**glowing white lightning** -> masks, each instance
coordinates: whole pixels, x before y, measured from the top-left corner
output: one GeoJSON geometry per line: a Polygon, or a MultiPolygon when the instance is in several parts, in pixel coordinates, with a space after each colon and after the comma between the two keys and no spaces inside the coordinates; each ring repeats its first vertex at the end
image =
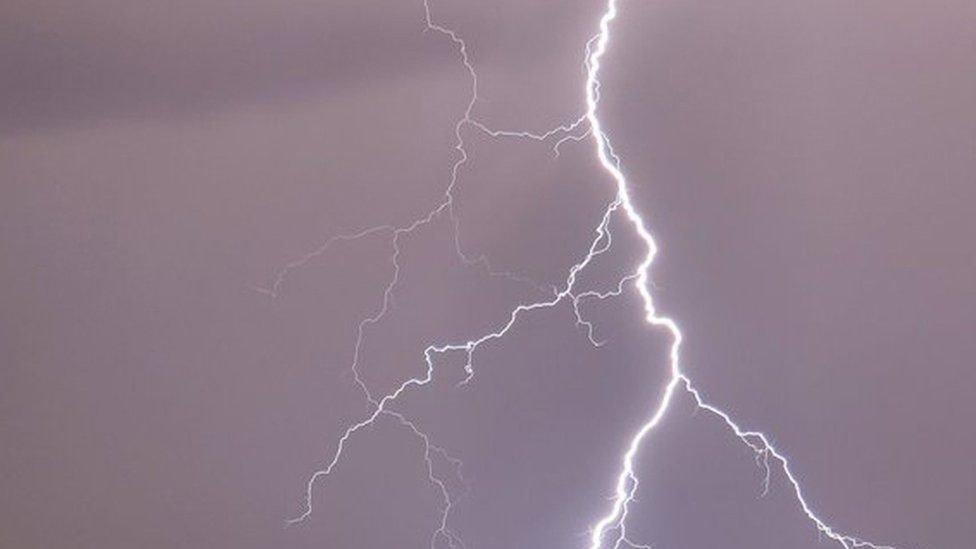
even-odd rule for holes
{"type": "Polygon", "coordinates": [[[673,338],[669,353],[670,365],[670,377],[661,400],[649,419],[634,434],[622,460],[622,467],[618,477],[613,504],[609,512],[597,521],[591,532],[590,549],[600,549],[604,544],[604,538],[608,530],[615,529],[619,532],[613,546],[618,548],[625,539],[625,521],[629,504],[634,498],[639,482],[634,470],[634,460],[645,438],[662,422],[677,389],[683,386],[694,398],[698,406],[716,415],[747,445],[763,458],[767,468],[764,490],[768,488],[768,458],[772,456],[781,463],[784,472],[805,514],[822,534],[839,543],[846,549],[865,547],[876,549],[892,549],[888,546],[877,545],[836,531],[815,514],[804,497],[799,483],[789,467],[787,458],[775,448],[763,432],[744,430],[724,411],[706,402],[680,367],[680,349],[683,337],[675,320],[657,313],[649,288],[649,270],[659,248],[633,204],[626,179],[616,160],[611,161],[612,152],[597,115],[600,61],[607,50],[610,38],[610,24],[618,14],[616,0],[608,0],[606,10],[600,19],[598,39],[587,61],[588,70],[585,90],[587,110],[586,115],[594,141],[597,155],[603,168],[613,177],[621,205],[636,232],[646,245],[647,253],[637,270],[636,288],[642,299],[648,324],[667,329],[673,338]]]}
{"type": "Polygon", "coordinates": [[[638,452],[650,434],[664,419],[676,392],[681,388],[692,396],[698,406],[720,418],[740,440],[756,453],[757,460],[765,469],[763,492],[769,490],[770,458],[779,463],[804,513],[821,534],[846,548],[893,549],[835,531],[811,509],[786,458],[763,432],[743,429],[724,411],[706,401],[680,367],[681,332],[675,320],[657,313],[650,290],[649,272],[658,250],[656,242],[633,204],[627,181],[597,115],[600,92],[599,70],[610,41],[610,25],[617,15],[616,0],[609,0],[599,22],[599,33],[586,43],[585,68],[586,72],[585,89],[586,112],[573,122],[545,132],[494,130],[472,118],[472,110],[478,98],[478,77],[468,56],[467,45],[456,32],[433,22],[428,2],[424,0],[426,28],[447,36],[458,48],[463,63],[471,78],[471,95],[464,114],[455,124],[456,149],[461,155],[451,168],[451,178],[442,202],[427,214],[404,227],[378,226],[353,234],[332,238],[317,250],[285,266],[277,275],[271,288],[261,291],[275,297],[288,272],[322,253],[336,240],[353,240],[385,232],[392,233],[393,255],[393,275],[383,294],[382,304],[378,312],[360,322],[351,369],[356,382],[373,409],[367,417],[346,429],[326,467],[314,473],[307,482],[304,512],[288,523],[300,523],[312,513],[312,493],[317,481],[330,475],[342,457],[347,443],[359,431],[375,424],[380,416],[392,417],[422,440],[425,450],[424,458],[428,480],[440,490],[444,501],[438,528],[431,536],[431,548],[442,538],[453,548],[462,545],[458,536],[447,527],[453,502],[444,480],[434,473],[432,454],[437,453],[454,466],[460,476],[460,462],[431,442],[429,436],[401,413],[387,407],[408,389],[426,386],[433,380],[435,356],[457,350],[467,355],[465,384],[474,376],[473,355],[483,343],[505,337],[523,314],[556,306],[566,300],[571,302],[578,324],[586,328],[589,340],[597,346],[592,325],[582,317],[579,307],[584,298],[604,299],[622,294],[625,285],[632,282],[642,301],[647,323],[668,331],[672,338],[669,354],[669,377],[662,397],[649,417],[633,435],[622,458],[611,507],[590,529],[589,549],[604,549],[609,541],[614,549],[625,547],[649,548],[628,539],[627,532],[628,511],[640,483],[633,468],[638,452]],[[558,146],[568,140],[580,141],[591,135],[599,162],[616,184],[616,198],[607,205],[584,257],[571,267],[561,288],[554,289],[550,299],[520,304],[511,311],[506,322],[495,331],[465,342],[430,344],[425,351],[426,372],[423,376],[409,379],[392,392],[379,398],[373,395],[359,375],[358,366],[365,328],[380,321],[388,310],[391,295],[399,280],[400,237],[446,213],[452,220],[457,254],[465,264],[483,266],[494,274],[521,280],[512,273],[493,273],[484,257],[472,260],[462,252],[458,239],[458,221],[454,214],[452,192],[457,182],[459,171],[468,158],[461,130],[466,124],[496,138],[526,138],[543,142],[559,136],[552,149],[558,154],[558,146]],[[634,272],[619,280],[610,292],[575,292],[576,278],[595,258],[609,249],[612,242],[608,223],[617,211],[622,211],[646,247],[646,254],[634,272]],[[573,133],[585,123],[587,127],[582,134],[573,133]]]}

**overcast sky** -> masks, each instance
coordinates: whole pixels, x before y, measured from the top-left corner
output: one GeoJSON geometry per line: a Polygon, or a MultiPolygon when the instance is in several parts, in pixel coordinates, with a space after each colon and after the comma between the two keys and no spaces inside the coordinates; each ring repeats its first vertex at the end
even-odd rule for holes
{"type": "MultiPolygon", "coordinates": [[[[497,331],[517,304],[546,299],[585,253],[614,189],[589,140],[562,143],[490,137],[469,124],[460,129],[467,153],[453,192],[457,225],[443,212],[395,241],[388,227],[351,241],[329,239],[376,226],[407,227],[440,205],[457,161],[455,126],[471,99],[471,80],[454,41],[425,25],[423,2],[189,1],[158,3],[6,0],[0,7],[0,461],[0,546],[23,548],[427,548],[443,505],[442,492],[428,480],[422,441],[390,415],[352,436],[332,474],[314,484],[312,515],[287,529],[284,521],[305,511],[305,481],[332,458],[343,431],[372,412],[351,372],[359,324],[383,310],[384,290],[397,277],[382,318],[362,329],[359,376],[376,396],[425,373],[424,348],[497,331]]],[[[641,210],[662,248],[650,274],[658,306],[683,326],[685,368],[706,397],[748,428],[764,430],[789,460],[812,508],[837,530],[905,549],[969,549],[976,538],[976,397],[976,7],[970,1],[622,1],[601,74],[601,117],[641,210]]],[[[608,510],[621,453],[658,401],[667,378],[667,334],[644,324],[639,296],[630,288],[622,296],[583,305],[597,348],[566,303],[521,316],[509,334],[478,349],[466,386],[463,355],[440,355],[432,384],[408,391],[392,406],[464,466],[434,455],[433,470],[453,500],[448,526],[472,549],[586,547],[588,528],[608,510]]],[[[660,428],[645,442],[636,465],[641,484],[627,523],[628,537],[659,549],[832,548],[804,516],[776,463],[766,496],[754,454],[721,423],[680,392],[660,428]]],[[[480,87],[471,115],[493,129],[544,132],[584,113],[584,50],[606,5],[598,1],[430,1],[433,20],[463,38],[480,87]]],[[[612,220],[613,247],[581,275],[581,289],[607,290],[635,266],[644,250],[619,215],[612,220]]]]}

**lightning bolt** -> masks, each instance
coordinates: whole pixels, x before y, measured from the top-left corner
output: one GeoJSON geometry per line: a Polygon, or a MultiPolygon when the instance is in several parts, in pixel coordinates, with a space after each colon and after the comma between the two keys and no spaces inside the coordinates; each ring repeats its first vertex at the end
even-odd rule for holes
{"type": "Polygon", "coordinates": [[[837,531],[815,513],[805,498],[800,484],[790,467],[788,459],[771,442],[765,433],[742,428],[724,411],[706,401],[681,368],[680,350],[683,339],[682,332],[674,320],[657,312],[649,287],[649,271],[658,251],[658,247],[644,220],[633,205],[627,181],[612,150],[597,114],[600,82],[599,78],[600,62],[609,47],[611,22],[618,16],[617,0],[608,0],[606,9],[600,20],[598,38],[589,56],[585,91],[587,109],[586,113],[598,158],[604,170],[612,176],[617,186],[617,192],[622,208],[637,234],[645,244],[647,252],[637,271],[635,285],[643,303],[647,322],[653,326],[663,328],[670,333],[672,341],[669,353],[670,377],[661,400],[649,418],[634,434],[623,457],[612,506],[608,513],[598,520],[591,530],[590,549],[600,549],[609,530],[616,529],[615,549],[626,540],[625,524],[629,507],[640,483],[634,471],[634,461],[644,441],[664,419],[676,392],[680,388],[690,393],[699,407],[717,416],[730,428],[737,437],[760,457],[766,468],[764,490],[768,489],[769,471],[768,467],[770,456],[779,462],[805,515],[823,535],[848,549],[867,547],[873,549],[892,549],[888,546],[878,545],[837,531]]]}
{"type": "Polygon", "coordinates": [[[429,385],[434,378],[436,356],[457,352],[466,356],[464,385],[475,376],[474,354],[485,343],[505,337],[523,315],[570,301],[578,325],[585,329],[590,343],[601,345],[593,336],[593,325],[583,317],[579,307],[585,299],[602,300],[622,295],[630,284],[641,300],[648,325],[667,331],[671,338],[668,355],[669,375],[661,398],[642,425],[633,433],[622,456],[609,510],[589,527],[589,549],[650,548],[627,537],[628,512],[640,485],[634,466],[639,453],[657,427],[664,421],[676,394],[681,390],[693,398],[698,408],[718,417],[740,441],[755,453],[757,462],[764,469],[763,494],[769,490],[771,462],[775,462],[783,472],[803,513],[820,534],[846,549],[892,549],[836,530],[812,509],[787,458],[762,431],[742,428],[729,414],[707,400],[681,367],[680,354],[683,337],[676,320],[658,313],[651,291],[650,271],[659,247],[633,202],[628,182],[598,115],[601,64],[611,41],[611,24],[618,15],[617,0],[608,0],[598,23],[598,33],[585,44],[584,68],[586,76],[584,87],[586,111],[570,123],[542,132],[493,129],[471,116],[478,98],[478,77],[464,40],[454,31],[433,21],[428,0],[424,0],[425,28],[448,38],[457,48],[471,82],[471,94],[462,117],[455,123],[455,149],[460,156],[451,169],[450,182],[440,203],[423,216],[402,227],[382,225],[331,238],[318,249],[281,268],[270,287],[254,289],[276,298],[289,272],[326,252],[332,244],[386,233],[391,236],[393,275],[384,290],[379,310],[359,323],[351,368],[355,382],[373,409],[364,419],[345,428],[328,463],[309,477],[306,487],[303,513],[287,521],[289,525],[301,523],[312,514],[312,494],[317,483],[331,474],[344,455],[348,442],[359,432],[376,424],[380,417],[389,417],[415,435],[423,443],[427,479],[443,496],[437,528],[429,538],[432,549],[442,540],[451,548],[464,547],[460,537],[447,526],[454,503],[445,478],[435,473],[435,455],[449,464],[460,481],[462,462],[432,442],[430,436],[406,416],[389,408],[403,393],[429,385]],[[367,328],[383,319],[390,308],[391,297],[400,279],[401,238],[445,214],[452,223],[456,254],[465,264],[483,269],[490,274],[522,282],[531,282],[516,273],[494,271],[485,257],[471,258],[461,249],[452,193],[468,156],[462,131],[466,125],[492,137],[555,141],[551,149],[558,156],[561,143],[591,138],[597,159],[616,186],[615,198],[607,204],[583,258],[571,267],[559,288],[549,288],[549,298],[518,304],[496,330],[464,342],[430,344],[424,351],[425,374],[405,381],[393,391],[381,396],[374,395],[359,374],[360,353],[367,328]],[[612,242],[609,224],[614,215],[623,215],[645,246],[645,255],[633,272],[622,278],[608,291],[576,291],[577,276],[597,257],[610,249],[612,242]]]}

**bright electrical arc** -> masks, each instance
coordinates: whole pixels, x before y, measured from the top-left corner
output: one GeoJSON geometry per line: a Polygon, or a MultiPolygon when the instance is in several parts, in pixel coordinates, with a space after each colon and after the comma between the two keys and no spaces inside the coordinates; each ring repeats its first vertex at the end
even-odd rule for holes
{"type": "Polygon", "coordinates": [[[768,489],[768,459],[773,456],[779,462],[805,514],[822,534],[849,549],[860,547],[876,549],[892,549],[888,546],[878,545],[837,531],[821,519],[811,508],[804,496],[800,484],[790,469],[787,458],[775,448],[763,432],[744,430],[724,411],[706,402],[680,367],[680,350],[683,338],[676,321],[657,312],[649,288],[649,270],[659,249],[643,219],[633,205],[626,179],[617,162],[612,160],[608,142],[597,115],[600,61],[607,50],[610,39],[610,25],[618,13],[616,0],[608,0],[606,10],[600,19],[598,36],[595,47],[590,53],[587,64],[586,96],[587,118],[601,165],[615,180],[621,206],[647,248],[647,254],[637,270],[636,288],[643,302],[647,322],[670,332],[672,339],[669,355],[670,363],[670,377],[661,400],[651,416],[633,436],[622,461],[622,467],[617,481],[612,508],[591,529],[590,549],[601,549],[607,530],[615,529],[619,532],[613,546],[618,548],[623,539],[628,505],[634,498],[639,482],[634,472],[634,461],[643,441],[664,419],[676,391],[681,386],[692,395],[699,407],[716,415],[733,431],[738,438],[761,456],[767,468],[767,474],[764,489],[768,489]]]}
{"type": "Polygon", "coordinates": [[[618,15],[617,0],[609,0],[599,21],[597,34],[586,43],[584,64],[586,73],[584,89],[586,112],[573,122],[544,132],[494,130],[472,117],[473,108],[478,99],[478,77],[468,55],[467,43],[454,31],[432,21],[428,0],[424,0],[426,29],[447,36],[456,46],[471,80],[471,95],[464,114],[455,124],[456,148],[461,157],[452,165],[450,182],[441,202],[425,216],[403,227],[384,225],[329,239],[323,246],[279,270],[270,288],[257,290],[275,298],[289,272],[325,252],[333,242],[353,240],[386,233],[391,234],[393,277],[385,289],[379,311],[359,323],[352,367],[355,381],[374,410],[364,419],[348,427],[338,441],[330,462],[307,479],[304,511],[287,523],[300,523],[311,515],[313,490],[318,481],[330,475],[342,457],[348,442],[356,433],[375,424],[381,416],[392,418],[422,440],[428,481],[439,490],[444,501],[437,528],[429,540],[433,549],[441,539],[452,548],[463,547],[460,537],[447,526],[453,502],[445,480],[434,473],[434,455],[448,462],[460,479],[461,462],[430,441],[430,437],[411,420],[387,407],[408,389],[426,386],[433,380],[436,356],[451,352],[462,352],[466,356],[464,384],[474,377],[473,354],[483,343],[504,337],[523,314],[570,301],[579,324],[587,328],[589,340],[597,345],[591,324],[582,317],[579,307],[584,298],[604,299],[623,294],[624,285],[632,283],[642,302],[647,323],[666,330],[672,336],[669,351],[669,376],[662,397],[640,428],[632,435],[621,461],[609,510],[589,527],[589,549],[650,548],[627,538],[627,517],[640,482],[633,466],[643,444],[665,418],[676,393],[683,390],[693,398],[699,408],[717,416],[755,455],[765,470],[763,493],[769,490],[770,460],[778,462],[804,514],[822,535],[846,549],[894,549],[839,532],[812,510],[787,459],[763,432],[741,428],[727,413],[707,401],[681,368],[680,351],[683,338],[677,322],[657,311],[650,290],[650,269],[659,249],[643,218],[634,206],[628,183],[597,114],[600,97],[600,67],[611,40],[610,25],[618,15]],[[399,280],[400,237],[446,213],[452,219],[457,254],[464,263],[483,267],[491,274],[525,282],[513,274],[492,271],[485,258],[471,259],[462,252],[458,239],[458,221],[453,210],[453,194],[460,169],[468,158],[461,130],[466,124],[496,138],[524,138],[543,141],[559,136],[552,149],[558,155],[558,147],[567,140],[579,141],[592,137],[597,159],[616,185],[616,196],[604,211],[584,258],[570,268],[562,287],[554,289],[551,298],[519,305],[510,312],[507,322],[494,331],[467,342],[430,344],[425,351],[426,372],[423,376],[409,379],[392,392],[378,398],[369,389],[358,372],[360,351],[367,327],[380,321],[389,309],[391,295],[399,280]],[[622,212],[646,247],[646,254],[634,272],[617,281],[615,290],[607,292],[575,292],[577,275],[612,245],[609,222],[616,212],[622,212]]]}

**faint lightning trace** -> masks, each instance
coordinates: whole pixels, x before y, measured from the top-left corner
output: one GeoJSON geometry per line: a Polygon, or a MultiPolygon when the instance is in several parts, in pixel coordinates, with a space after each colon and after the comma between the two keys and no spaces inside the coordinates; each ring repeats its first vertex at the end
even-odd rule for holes
{"type": "Polygon", "coordinates": [[[356,383],[373,409],[370,415],[345,429],[328,464],[307,479],[304,511],[287,523],[301,523],[312,514],[312,494],[317,482],[331,474],[343,456],[349,440],[361,430],[375,425],[380,416],[390,416],[422,441],[428,481],[440,491],[443,501],[437,528],[430,537],[431,548],[443,539],[452,549],[464,546],[459,536],[447,526],[454,502],[444,480],[434,472],[433,456],[437,454],[451,465],[460,480],[461,461],[430,441],[429,435],[398,411],[387,408],[409,389],[426,386],[433,381],[436,356],[459,351],[466,356],[464,385],[474,377],[473,355],[482,344],[505,337],[523,314],[555,306],[569,300],[578,326],[585,328],[589,341],[599,347],[592,324],[584,318],[579,307],[587,299],[603,300],[622,295],[626,285],[632,284],[643,303],[647,324],[664,329],[672,336],[668,355],[669,375],[662,397],[644,423],[633,434],[623,455],[610,509],[589,528],[589,548],[648,549],[652,546],[632,541],[627,532],[628,515],[640,483],[634,468],[638,453],[650,434],[662,423],[678,390],[683,390],[693,398],[698,408],[708,411],[722,421],[738,439],[755,453],[757,462],[764,469],[763,494],[769,492],[771,459],[779,464],[805,516],[822,535],[846,549],[894,549],[839,532],[811,509],[785,455],[778,450],[764,432],[741,428],[725,411],[707,401],[679,364],[682,333],[674,320],[657,312],[651,293],[650,269],[659,249],[645,222],[633,203],[628,183],[597,114],[601,84],[599,78],[601,63],[610,43],[610,25],[618,15],[617,0],[608,0],[599,21],[599,32],[586,42],[584,61],[586,112],[574,121],[543,132],[493,129],[471,117],[478,98],[478,77],[468,54],[467,44],[456,32],[433,21],[428,0],[424,0],[426,30],[443,34],[455,44],[471,80],[471,96],[462,117],[455,124],[455,149],[461,156],[452,166],[450,180],[442,201],[424,216],[402,227],[382,225],[330,239],[319,248],[279,270],[271,287],[257,290],[276,298],[288,272],[324,253],[336,241],[355,240],[383,232],[392,232],[393,256],[393,276],[384,291],[379,311],[359,323],[351,370],[356,383]],[[462,250],[452,196],[461,168],[469,158],[461,130],[468,125],[494,138],[521,138],[544,142],[557,137],[552,150],[557,156],[562,143],[592,138],[597,159],[616,185],[616,197],[607,205],[584,257],[571,267],[560,288],[553,288],[549,299],[519,304],[497,330],[465,342],[429,344],[424,353],[425,375],[409,379],[387,395],[377,398],[359,375],[359,358],[367,327],[384,319],[400,275],[400,238],[446,213],[452,221],[456,253],[464,264],[485,268],[489,274],[526,283],[518,274],[493,271],[484,256],[472,260],[462,250]],[[622,213],[644,245],[647,253],[634,271],[617,281],[610,291],[575,291],[577,277],[595,258],[610,249],[613,240],[608,226],[614,214],[622,213]]]}
{"type": "MultiPolygon", "coordinates": [[[[437,453],[454,466],[456,474],[460,477],[461,463],[442,448],[433,444],[427,434],[401,413],[389,410],[388,406],[410,388],[428,385],[433,379],[435,355],[452,351],[464,351],[468,358],[465,369],[468,375],[461,383],[467,382],[473,374],[472,357],[476,348],[483,342],[500,337],[512,326],[521,312],[550,306],[562,300],[570,291],[551,289],[553,300],[523,305],[513,311],[503,331],[461,344],[431,345],[425,350],[426,372],[424,376],[408,379],[392,392],[379,398],[374,395],[360,375],[359,364],[366,328],[381,321],[389,311],[393,293],[399,282],[400,271],[401,238],[430,223],[440,215],[447,214],[452,222],[456,254],[465,265],[482,267],[490,275],[503,277],[517,282],[530,283],[536,288],[551,293],[546,288],[517,274],[493,270],[485,257],[471,258],[463,252],[459,239],[458,220],[454,211],[454,191],[461,168],[468,158],[462,131],[466,124],[493,137],[522,137],[544,140],[557,136],[561,137],[553,146],[554,154],[558,155],[560,145],[569,140],[581,141],[586,136],[572,134],[585,121],[583,117],[542,134],[494,130],[472,118],[472,111],[478,99],[478,77],[468,55],[466,43],[452,30],[435,23],[432,19],[428,0],[424,0],[426,30],[436,32],[449,38],[457,47],[471,81],[471,93],[464,114],[455,124],[455,149],[460,155],[452,166],[450,180],[441,202],[426,214],[404,226],[380,225],[351,234],[332,237],[315,250],[287,264],[277,272],[269,288],[252,288],[273,298],[277,297],[289,273],[323,254],[336,242],[358,240],[375,234],[392,233],[393,253],[391,259],[393,266],[392,278],[384,289],[379,311],[359,322],[351,369],[355,383],[372,407],[372,411],[367,417],[345,429],[330,460],[325,467],[313,473],[307,481],[304,511],[300,515],[287,521],[289,525],[301,523],[311,515],[313,491],[317,482],[331,474],[343,456],[347,443],[359,431],[375,425],[380,416],[391,416],[422,440],[425,450],[424,458],[429,482],[439,490],[444,501],[437,530],[431,535],[430,544],[432,548],[442,539],[452,548],[464,546],[460,538],[448,528],[447,521],[454,502],[445,481],[434,473],[431,455],[437,453]]],[[[607,232],[609,211],[601,222],[599,235],[593,245],[597,246],[607,232]]],[[[589,262],[589,258],[572,270],[571,278],[589,262]]],[[[597,255],[603,251],[591,251],[590,257],[597,255]]]]}

